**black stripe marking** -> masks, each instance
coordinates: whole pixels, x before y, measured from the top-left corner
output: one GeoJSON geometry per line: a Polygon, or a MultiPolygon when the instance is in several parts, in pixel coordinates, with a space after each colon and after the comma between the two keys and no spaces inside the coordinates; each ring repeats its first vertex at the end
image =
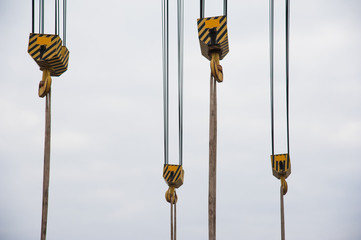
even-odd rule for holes
{"type": "Polygon", "coordinates": [[[165,173],[166,173],[168,169],[168,165],[166,165],[164,169],[163,175],[165,175],[165,173]]]}
{"type": "Polygon", "coordinates": [[[168,177],[170,173],[170,172],[169,170],[164,178],[168,181],[168,177]]]}
{"type": "MultiPolygon", "coordinates": [[[[32,47],[32,48],[28,50],[28,53],[30,53],[37,47],[38,47],[40,46],[36,44],[36,45],[32,47]]],[[[37,49],[40,50],[40,49],[41,48],[37,49]]]]}
{"type": "Polygon", "coordinates": [[[173,181],[177,181],[179,178],[181,174],[181,172],[180,170],[176,176],[175,180],[173,181]]]}
{"type": "MultiPolygon", "coordinates": [[[[44,59],[45,59],[51,54],[47,53],[50,52],[48,51],[55,47],[58,43],[58,41],[55,41],[53,44],[48,47],[44,53],[43,58],[44,59]]],[[[56,49],[53,51],[54,52],[56,49]]]]}
{"type": "Polygon", "coordinates": [[[30,38],[29,40],[29,46],[35,43],[37,39],[38,38],[36,38],[32,40],[30,38]]]}
{"type": "Polygon", "coordinates": [[[179,166],[178,166],[176,171],[174,175],[175,177],[177,175],[181,167],[179,166]]]}
{"type": "MultiPolygon", "coordinates": [[[[226,33],[227,35],[227,29],[221,34],[223,35],[218,36],[217,41],[217,42],[221,40],[226,33]]],[[[219,32],[220,32],[220,31],[219,30],[219,32]]]]}

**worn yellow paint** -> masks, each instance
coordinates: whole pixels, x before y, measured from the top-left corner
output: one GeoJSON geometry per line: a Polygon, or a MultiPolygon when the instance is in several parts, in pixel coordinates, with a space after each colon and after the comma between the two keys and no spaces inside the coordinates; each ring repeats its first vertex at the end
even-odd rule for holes
{"type": "Polygon", "coordinates": [[[36,44],[49,46],[51,43],[51,39],[50,37],[42,36],[40,38],[40,35],[37,39],[36,44]]]}
{"type": "Polygon", "coordinates": [[[220,25],[219,19],[208,19],[210,20],[206,20],[205,23],[205,28],[209,28],[207,29],[212,28],[219,27],[220,25]]]}

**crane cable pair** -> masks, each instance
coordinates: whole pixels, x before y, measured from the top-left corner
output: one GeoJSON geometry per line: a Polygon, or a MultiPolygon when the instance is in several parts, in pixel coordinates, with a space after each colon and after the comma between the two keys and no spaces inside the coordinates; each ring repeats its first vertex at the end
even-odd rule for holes
{"type": "Polygon", "coordinates": [[[219,61],[223,59],[229,51],[227,25],[227,0],[223,0],[223,15],[219,16],[204,18],[205,8],[205,0],[200,0],[200,17],[197,21],[198,29],[198,34],[200,45],[202,55],[210,61],[210,67],[211,71],[210,78],[210,113],[209,136],[209,183],[208,206],[208,218],[209,240],[216,240],[216,173],[217,133],[217,82],[223,82],[223,69],[219,62],[219,61]]]}
{"type": "Polygon", "coordinates": [[[166,201],[170,203],[171,219],[171,240],[176,240],[176,205],[178,198],[175,189],[179,188],[183,183],[184,179],[184,171],[182,166],[183,162],[183,66],[184,18],[184,4],[183,0],[177,0],[177,15],[178,59],[178,120],[179,162],[177,165],[173,164],[169,164],[169,42],[169,0],[162,0],[162,51],[163,73],[163,101],[164,123],[164,158],[163,177],[168,185],[169,187],[165,194],[166,201]]]}
{"type": "Polygon", "coordinates": [[[281,239],[285,240],[285,231],[284,208],[284,195],[287,193],[288,187],[286,179],[291,173],[290,153],[289,134],[289,34],[290,4],[290,0],[285,0],[285,55],[286,63],[285,61],[286,71],[286,127],[286,131],[287,153],[283,154],[279,154],[275,155],[274,150],[274,144],[275,140],[274,133],[274,0],[269,0],[269,20],[270,52],[270,79],[271,123],[272,152],[271,159],[273,174],[275,177],[281,180],[280,195],[280,204],[281,226],[281,239]]]}
{"type": "Polygon", "coordinates": [[[66,0],[63,0],[63,42],[59,36],[60,28],[60,5],[59,0],[55,0],[55,34],[44,34],[44,9],[45,7],[44,0],[39,0],[39,21],[39,33],[35,33],[35,0],[32,0],[32,32],[29,37],[28,52],[38,65],[43,73],[42,75],[42,79],[39,84],[38,96],[42,98],[45,97],[45,131],[44,154],[43,190],[42,205],[41,238],[41,240],[46,240],[48,205],[49,182],[50,172],[50,156],[51,134],[51,85],[52,81],[51,76],[59,76],[66,71],[68,66],[69,52],[66,46],[66,13],[67,5],[66,0]]]}

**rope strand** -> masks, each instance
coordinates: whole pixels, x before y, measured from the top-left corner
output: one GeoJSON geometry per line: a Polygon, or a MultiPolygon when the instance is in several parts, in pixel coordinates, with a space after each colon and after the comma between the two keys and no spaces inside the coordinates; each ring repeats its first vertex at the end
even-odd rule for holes
{"type": "Polygon", "coordinates": [[[281,219],[281,240],[285,240],[285,228],[284,211],[284,196],[283,187],[281,184],[280,191],[280,207],[281,213],[280,211],[281,219]]]}
{"type": "Polygon", "coordinates": [[[210,113],[209,146],[209,190],[208,205],[209,211],[208,209],[209,217],[208,215],[209,221],[209,240],[216,240],[216,164],[217,142],[217,103],[216,86],[217,86],[215,78],[211,74],[210,81],[210,113]]]}
{"type": "Polygon", "coordinates": [[[48,203],[49,184],[50,172],[50,156],[51,134],[51,92],[49,92],[46,96],[45,119],[45,133],[44,156],[44,161],[43,184],[43,192],[42,211],[42,215],[41,236],[41,240],[45,240],[46,238],[47,223],[48,203]]]}
{"type": "Polygon", "coordinates": [[[176,240],[176,200],[175,193],[171,198],[170,204],[170,208],[171,214],[170,212],[171,220],[171,226],[170,224],[171,230],[171,240],[176,240]]]}

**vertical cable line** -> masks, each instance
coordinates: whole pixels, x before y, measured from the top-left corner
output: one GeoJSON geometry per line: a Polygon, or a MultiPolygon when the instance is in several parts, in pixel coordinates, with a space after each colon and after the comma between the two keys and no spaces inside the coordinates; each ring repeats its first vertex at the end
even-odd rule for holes
{"type": "Polygon", "coordinates": [[[45,10],[45,5],[44,0],[42,0],[42,32],[40,33],[44,34],[44,28],[45,22],[44,20],[45,16],[44,18],[45,12],[44,8],[45,10]]]}
{"type": "Polygon", "coordinates": [[[168,13],[168,0],[162,0],[162,49],[163,57],[162,55],[163,69],[163,101],[164,123],[164,164],[168,164],[169,160],[168,155],[169,157],[169,123],[168,125],[169,116],[168,111],[169,113],[169,108],[168,104],[169,98],[169,89],[168,85],[169,81],[168,80],[169,76],[168,71],[169,67],[168,58],[169,54],[168,47],[168,22],[169,18],[168,13]]]}
{"type": "Polygon", "coordinates": [[[274,88],[273,90],[274,82],[274,2],[275,1],[271,0],[269,2],[269,27],[270,55],[270,91],[271,111],[271,137],[272,157],[273,162],[274,160],[274,88]]]}
{"type": "Polygon", "coordinates": [[[63,0],[63,45],[66,46],[66,19],[67,11],[66,13],[67,5],[67,0],[63,0]]]}
{"type": "Polygon", "coordinates": [[[223,15],[226,16],[227,16],[227,0],[224,0],[223,3],[223,15]]]}
{"type": "Polygon", "coordinates": [[[182,165],[183,159],[183,58],[184,26],[184,4],[183,0],[178,0],[177,3],[177,12],[178,18],[177,16],[178,24],[178,98],[179,130],[179,164],[182,165]]]}
{"type": "Polygon", "coordinates": [[[42,30],[41,29],[41,21],[42,23],[41,18],[42,13],[41,15],[42,9],[41,11],[42,5],[42,0],[39,0],[39,32],[40,34],[42,30]]]}
{"type": "Polygon", "coordinates": [[[44,0],[39,0],[39,33],[42,34],[44,33],[44,0]]]}
{"type": "Polygon", "coordinates": [[[286,106],[287,126],[287,145],[288,161],[290,157],[289,137],[289,31],[290,25],[289,27],[290,11],[290,2],[289,0],[285,0],[286,2],[286,106]]]}
{"type": "Polygon", "coordinates": [[[205,9],[204,11],[205,7],[205,0],[200,0],[200,18],[204,18],[205,13],[205,9]]]}
{"type": "MultiPolygon", "coordinates": [[[[169,23],[169,0],[162,0],[162,46],[163,78],[163,101],[164,123],[164,164],[169,164],[169,23]]],[[[177,0],[177,16],[178,38],[178,122],[179,144],[179,165],[182,165],[183,161],[183,59],[184,37],[184,0],[177,0]]]]}
{"type": "Polygon", "coordinates": [[[35,27],[35,0],[32,0],[32,33],[34,33],[35,27]]]}
{"type": "Polygon", "coordinates": [[[55,0],[55,35],[58,35],[58,3],[57,5],[58,0],[55,0]]]}

